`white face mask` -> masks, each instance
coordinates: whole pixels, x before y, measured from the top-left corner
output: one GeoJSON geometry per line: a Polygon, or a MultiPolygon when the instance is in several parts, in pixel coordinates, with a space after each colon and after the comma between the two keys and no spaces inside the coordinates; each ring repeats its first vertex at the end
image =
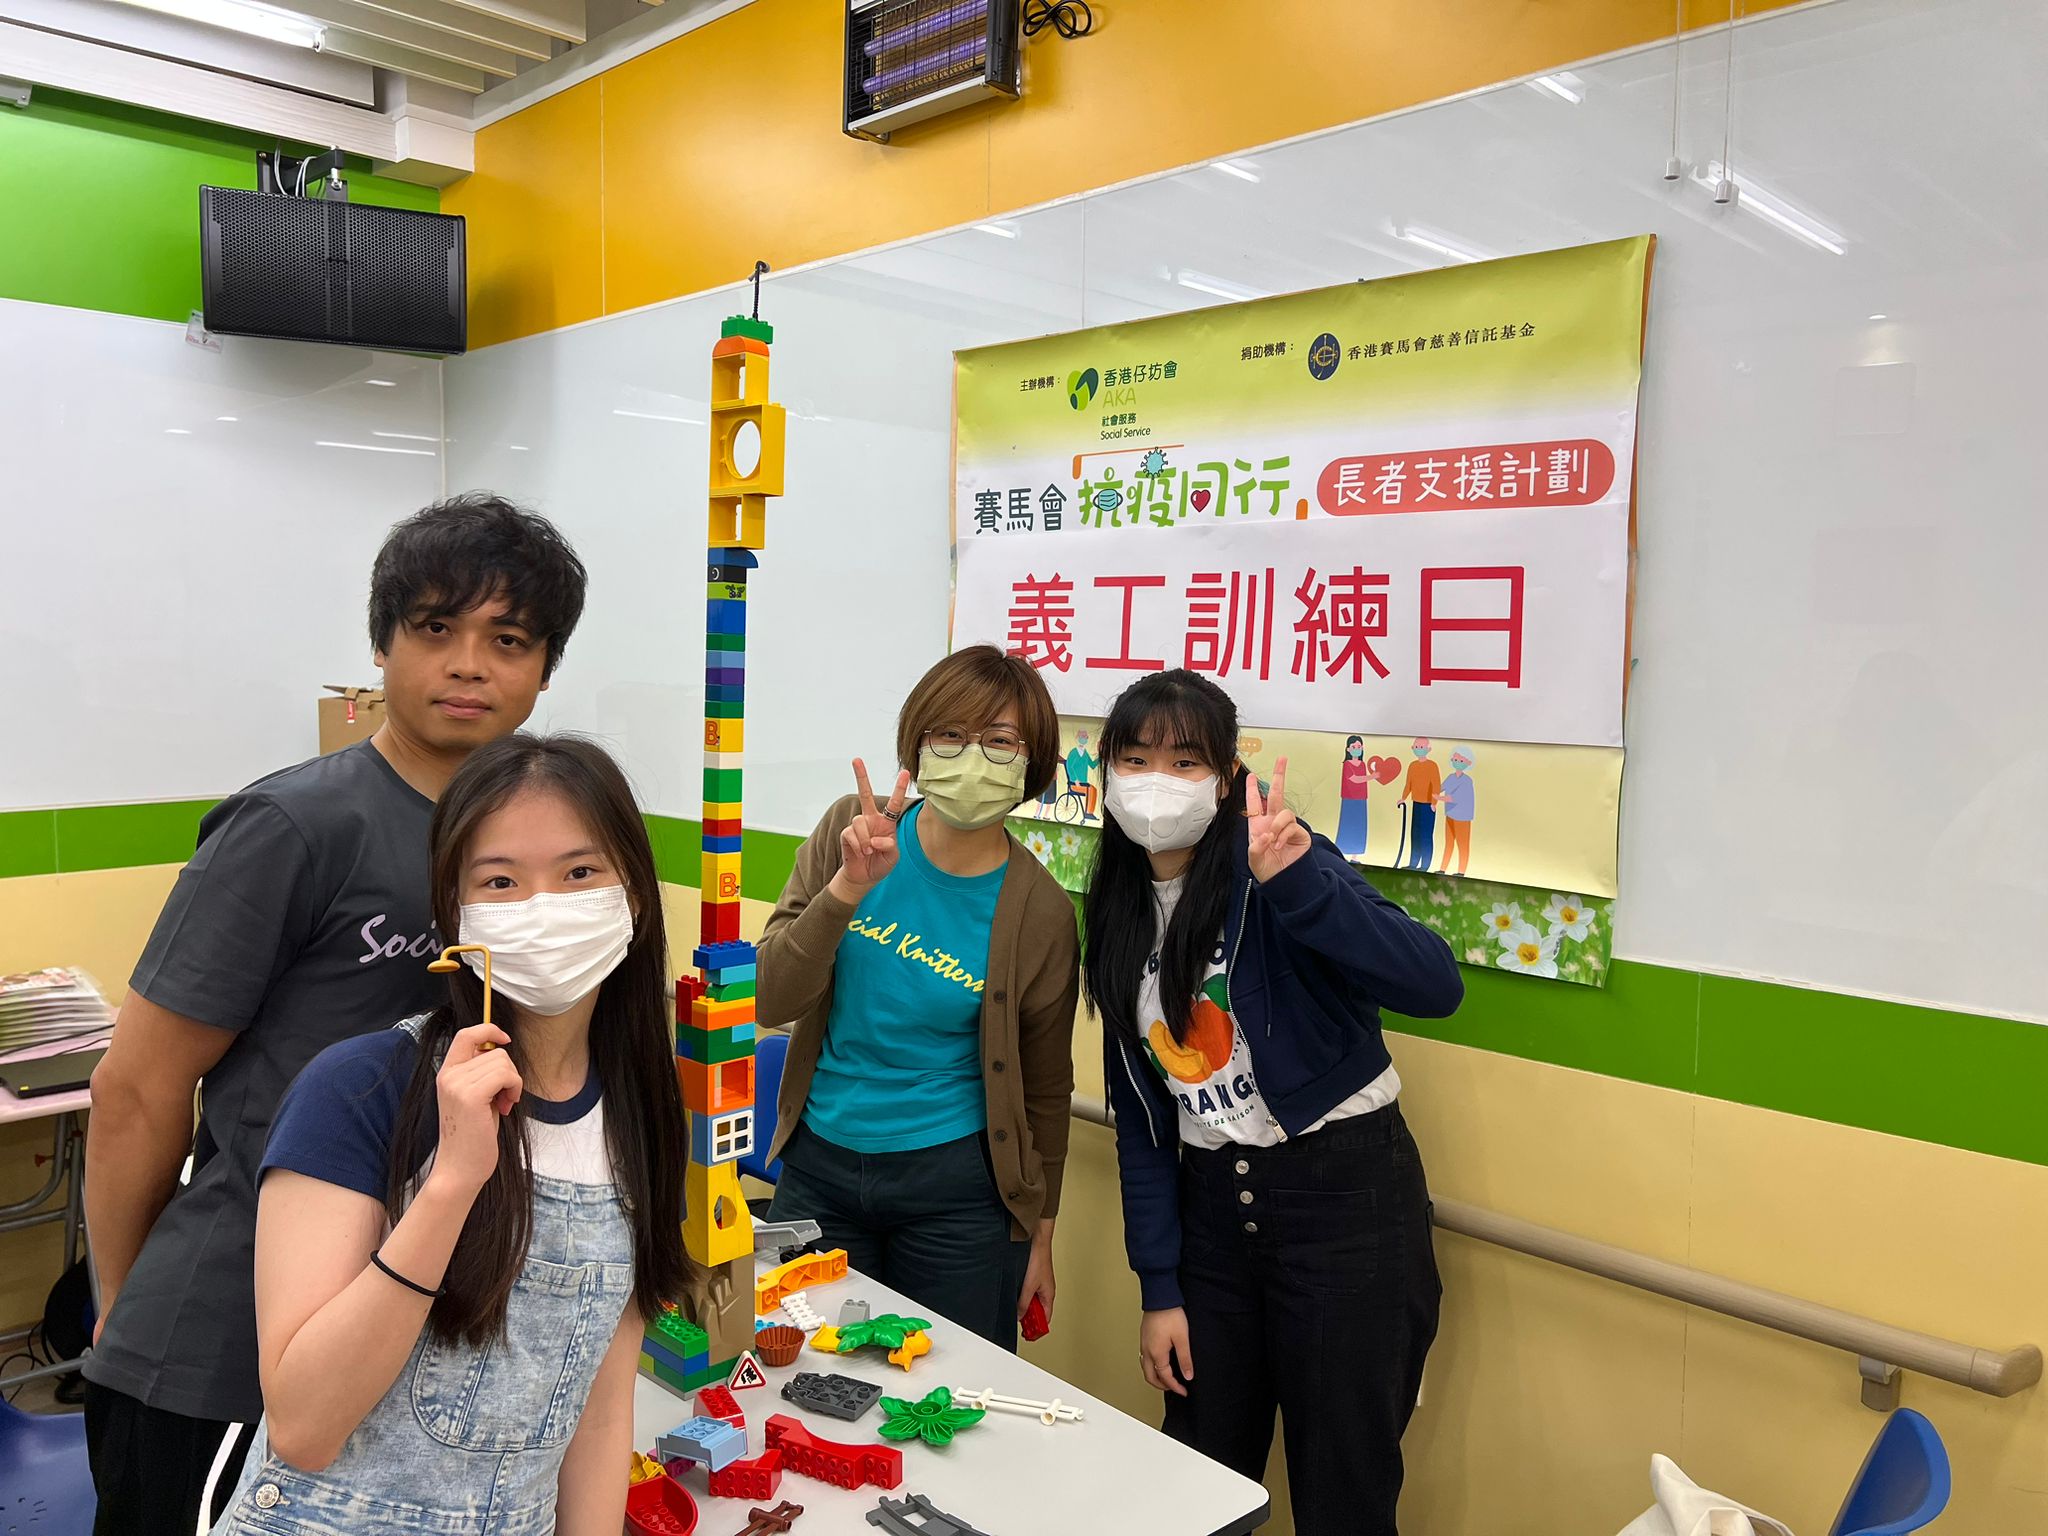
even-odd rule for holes
{"type": "Polygon", "coordinates": [[[1153,853],[1192,848],[1202,837],[1218,813],[1218,778],[1214,773],[1194,782],[1161,772],[1123,775],[1114,771],[1109,775],[1104,796],[1104,806],[1128,838],[1153,853]]]}
{"type": "MultiPolygon", "coordinates": [[[[632,935],[633,921],[624,885],[595,890],[540,894],[523,901],[464,904],[460,909],[460,943],[485,945],[490,949],[492,989],[534,1015],[555,1016],[565,1012],[579,1000],[596,990],[624,958],[632,935]]],[[[466,952],[461,958],[482,976],[483,955],[466,952]]]]}

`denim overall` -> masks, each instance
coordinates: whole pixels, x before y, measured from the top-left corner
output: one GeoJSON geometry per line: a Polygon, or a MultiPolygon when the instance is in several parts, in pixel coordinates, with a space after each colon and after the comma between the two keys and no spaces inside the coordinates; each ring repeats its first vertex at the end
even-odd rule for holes
{"type": "Polygon", "coordinates": [[[401,1531],[429,1536],[547,1536],[555,1530],[559,1470],[600,1366],[634,1290],[633,1232],[615,1186],[579,1184],[536,1175],[532,1242],[509,1302],[507,1335],[480,1348],[439,1343],[425,1329],[395,1383],[346,1441],[337,1459],[322,1473],[303,1473],[270,1454],[264,1429],[258,1429],[233,1501],[210,1536],[360,1536],[369,1532],[401,1531]]]}

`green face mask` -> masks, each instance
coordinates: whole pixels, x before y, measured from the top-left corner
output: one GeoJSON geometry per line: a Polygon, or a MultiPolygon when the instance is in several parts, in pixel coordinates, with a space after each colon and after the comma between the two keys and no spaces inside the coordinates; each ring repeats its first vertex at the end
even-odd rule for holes
{"type": "Polygon", "coordinates": [[[969,744],[957,757],[948,758],[937,755],[927,746],[920,751],[917,784],[930,808],[948,824],[962,830],[977,830],[997,823],[1022,801],[1028,760],[1021,755],[1009,764],[998,764],[989,760],[978,743],[969,744]]]}

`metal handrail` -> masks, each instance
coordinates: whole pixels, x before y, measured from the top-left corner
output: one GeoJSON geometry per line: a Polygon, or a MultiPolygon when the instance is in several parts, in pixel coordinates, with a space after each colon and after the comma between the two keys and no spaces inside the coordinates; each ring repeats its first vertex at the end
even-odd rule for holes
{"type": "MultiPolygon", "coordinates": [[[[1890,1370],[1910,1370],[1996,1397],[2010,1397],[2040,1382],[2044,1369],[2041,1349],[2030,1343],[2003,1350],[1978,1347],[1885,1324],[1872,1319],[1439,1196],[1433,1202],[1437,1227],[1857,1355],[1867,1381],[1893,1385],[1890,1370]]],[[[1104,1101],[1075,1096],[1071,1105],[1074,1118],[1109,1127],[1114,1121],[1104,1101]]]]}

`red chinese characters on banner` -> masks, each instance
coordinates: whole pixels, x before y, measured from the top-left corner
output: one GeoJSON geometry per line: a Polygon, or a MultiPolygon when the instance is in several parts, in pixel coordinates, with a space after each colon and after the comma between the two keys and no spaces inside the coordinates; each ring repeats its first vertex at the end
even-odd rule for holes
{"type": "Polygon", "coordinates": [[[1515,690],[1522,686],[1522,667],[1525,570],[1522,566],[1426,568],[1420,573],[1421,595],[1419,681],[1423,687],[1442,681],[1498,683],[1515,690]],[[1436,659],[1436,638],[1448,634],[1496,634],[1506,637],[1501,665],[1487,667],[1442,665],[1436,659]],[[1505,614],[1477,616],[1447,616],[1437,613],[1439,587],[1460,583],[1488,586],[1506,584],[1505,614]]]}
{"type": "Polygon", "coordinates": [[[1164,658],[1141,658],[1130,655],[1133,612],[1137,591],[1142,588],[1165,587],[1165,575],[1148,576],[1097,576],[1093,584],[1098,588],[1122,588],[1121,638],[1118,654],[1112,657],[1088,657],[1084,665],[1089,668],[1105,668],[1146,672],[1162,671],[1167,666],[1164,658]]]}
{"type": "Polygon", "coordinates": [[[1582,439],[1343,457],[1330,462],[1317,481],[1317,499],[1324,512],[1341,516],[1500,508],[1584,506],[1600,501],[1613,487],[1616,470],[1612,449],[1598,440],[1582,439]]]}
{"type": "Polygon", "coordinates": [[[1187,588],[1188,616],[1182,664],[1189,670],[1227,677],[1235,666],[1248,673],[1256,666],[1259,679],[1269,680],[1273,623],[1274,570],[1270,566],[1261,571],[1227,572],[1222,572],[1195,573],[1187,588]]]}
{"type": "Polygon", "coordinates": [[[1008,650],[1012,654],[1019,655],[1041,670],[1049,666],[1062,673],[1071,669],[1071,624],[1075,615],[1072,596],[1073,583],[1056,573],[1042,580],[1027,572],[1025,577],[1012,583],[1012,599],[1009,614],[1008,650]]]}

